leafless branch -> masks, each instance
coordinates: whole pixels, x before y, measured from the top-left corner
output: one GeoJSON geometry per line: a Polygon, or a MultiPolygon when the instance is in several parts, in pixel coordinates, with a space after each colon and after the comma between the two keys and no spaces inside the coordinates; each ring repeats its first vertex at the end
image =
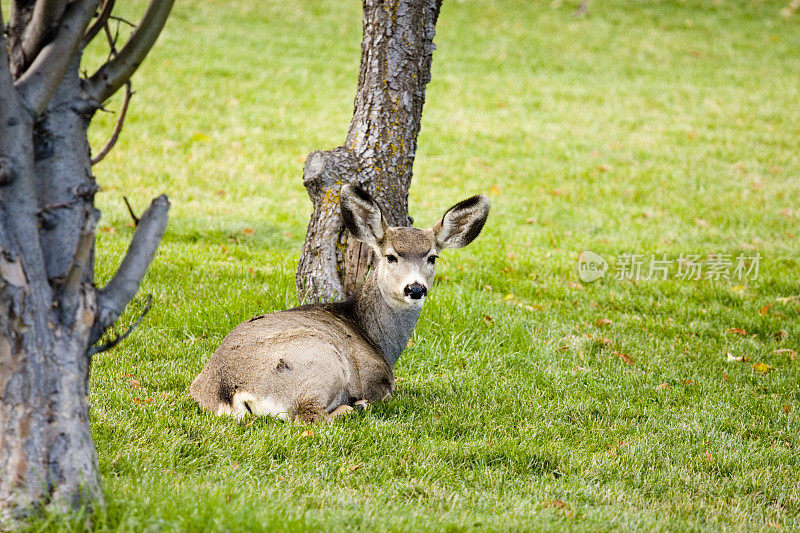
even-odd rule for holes
{"type": "Polygon", "coordinates": [[[109,350],[118,344],[130,335],[136,327],[138,327],[151,307],[152,299],[152,294],[148,294],[147,301],[143,309],[138,317],[126,330],[123,334],[115,336],[113,339],[99,346],[91,346],[87,352],[87,356],[90,358],[99,353],[109,350]]]}
{"type": "Polygon", "coordinates": [[[137,217],[132,208],[126,196],[122,196],[125,203],[129,213],[133,220],[135,226],[139,226],[138,225],[140,221],[139,217],[137,217]]]}
{"type": "Polygon", "coordinates": [[[71,62],[80,43],[85,29],[95,12],[99,0],[75,0],[66,7],[60,30],[54,39],[46,45],[42,49],[25,73],[18,79],[15,85],[24,103],[34,115],[39,115],[46,107],[50,99],[61,82],[71,62]]]}
{"type": "Polygon", "coordinates": [[[34,6],[30,22],[26,26],[23,33],[20,44],[23,57],[27,58],[26,64],[33,60],[42,48],[45,39],[48,33],[52,30],[54,25],[63,15],[67,4],[67,0],[38,0],[34,6]]]}
{"type": "Polygon", "coordinates": [[[85,46],[95,38],[100,31],[107,23],[115,4],[115,0],[104,0],[96,19],[85,33],[82,42],[82,46],[85,46]]]}
{"type": "Polygon", "coordinates": [[[97,211],[88,212],[86,220],[82,229],[71,265],[64,280],[61,292],[60,305],[62,320],[64,324],[71,325],[74,319],[78,303],[81,281],[84,272],[90,260],[92,247],[94,243],[95,229],[98,218],[97,211]]]}
{"type": "Polygon", "coordinates": [[[118,139],[122,129],[128,108],[130,100],[132,96],[131,83],[129,79],[124,86],[126,86],[125,93],[120,113],[111,136],[106,143],[101,149],[96,156],[92,157],[91,164],[94,165],[100,162],[114,147],[118,139]]]}
{"type": "Polygon", "coordinates": [[[141,22],[133,32],[129,40],[116,56],[106,63],[86,81],[88,93],[95,99],[97,103],[101,104],[122,87],[139,66],[155,42],[164,26],[173,4],[175,0],[151,0],[141,22]]]}
{"type": "Polygon", "coordinates": [[[166,196],[162,195],[153,200],[150,206],[142,215],[128,250],[118,270],[106,287],[99,291],[98,300],[98,315],[90,337],[90,344],[96,343],[107,329],[117,320],[127,305],[135,295],[148,268],[154,257],[167,223],[170,204],[166,196]]]}

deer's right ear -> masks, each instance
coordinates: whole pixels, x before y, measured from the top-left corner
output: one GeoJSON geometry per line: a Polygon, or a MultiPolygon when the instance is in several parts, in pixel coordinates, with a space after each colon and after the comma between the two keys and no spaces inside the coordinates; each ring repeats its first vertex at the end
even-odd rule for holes
{"type": "Polygon", "coordinates": [[[386,223],[378,206],[364,190],[351,184],[345,184],[341,190],[341,207],[342,217],[346,227],[355,238],[373,246],[378,246],[383,239],[385,232],[386,223]]]}

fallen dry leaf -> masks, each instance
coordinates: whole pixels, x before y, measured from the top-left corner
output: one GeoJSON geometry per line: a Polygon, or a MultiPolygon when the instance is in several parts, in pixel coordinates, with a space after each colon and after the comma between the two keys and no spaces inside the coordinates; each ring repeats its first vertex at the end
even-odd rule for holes
{"type": "Polygon", "coordinates": [[[245,235],[251,235],[256,231],[252,228],[245,228],[242,230],[245,235]]]}
{"type": "Polygon", "coordinates": [[[664,390],[668,388],[669,388],[669,384],[665,382],[665,383],[660,384],[657,388],[664,390]]]}
{"type": "Polygon", "coordinates": [[[633,366],[634,362],[633,358],[627,354],[620,352],[614,351],[613,354],[617,356],[621,359],[627,364],[633,366]]]}
{"type": "Polygon", "coordinates": [[[766,305],[761,308],[760,307],[759,314],[760,316],[764,316],[768,314],[770,308],[770,304],[766,304],[766,305]]]}
{"type": "Polygon", "coordinates": [[[732,333],[744,336],[748,335],[747,334],[746,330],[745,330],[741,328],[731,328],[726,331],[726,333],[732,333]]]}
{"type": "Polygon", "coordinates": [[[778,355],[786,354],[788,355],[790,360],[793,361],[795,360],[797,356],[797,352],[795,350],[786,348],[781,348],[783,349],[777,349],[772,352],[773,354],[778,355]]]}
{"type": "Polygon", "coordinates": [[[601,318],[603,319],[599,319],[595,322],[596,326],[601,327],[607,325],[613,324],[612,320],[605,318],[601,318]]]}
{"type": "Polygon", "coordinates": [[[792,412],[792,405],[790,404],[786,404],[783,408],[784,413],[789,414],[792,412]]]}
{"type": "Polygon", "coordinates": [[[501,195],[501,190],[499,186],[497,185],[492,185],[489,192],[492,195],[497,196],[501,195]]]}
{"type": "Polygon", "coordinates": [[[749,361],[749,358],[743,355],[741,356],[735,356],[728,352],[727,355],[727,362],[745,362],[749,361]]]}
{"type": "Polygon", "coordinates": [[[756,363],[752,366],[752,370],[761,373],[766,373],[774,369],[773,367],[764,363],[756,363]]]}
{"type": "Polygon", "coordinates": [[[774,333],[773,338],[774,336],[775,340],[780,341],[787,337],[789,333],[785,330],[779,330],[778,332],[774,333]]]}
{"type": "Polygon", "coordinates": [[[543,507],[548,508],[552,508],[567,509],[568,505],[564,502],[560,500],[548,500],[542,502],[543,507]]]}
{"type": "Polygon", "coordinates": [[[302,432],[301,436],[304,437],[310,437],[314,435],[314,432],[311,430],[306,430],[302,432]]]}
{"type": "Polygon", "coordinates": [[[133,379],[130,384],[131,384],[132,387],[136,388],[141,387],[141,381],[138,379],[133,379]]]}
{"type": "Polygon", "coordinates": [[[787,303],[800,299],[800,295],[794,295],[796,296],[782,297],[777,298],[777,301],[783,303],[787,303]]]}
{"type": "Polygon", "coordinates": [[[492,325],[493,323],[493,318],[489,315],[487,314],[483,316],[483,318],[484,322],[488,325],[492,325]]]}

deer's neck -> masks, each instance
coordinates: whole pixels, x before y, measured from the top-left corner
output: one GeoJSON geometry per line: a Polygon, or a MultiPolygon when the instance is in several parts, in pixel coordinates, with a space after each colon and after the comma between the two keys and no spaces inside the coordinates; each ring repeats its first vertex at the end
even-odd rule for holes
{"type": "Polygon", "coordinates": [[[405,347],[417,323],[421,309],[417,308],[399,309],[390,306],[383,296],[373,276],[368,276],[361,289],[355,297],[354,315],[358,323],[371,342],[380,348],[388,364],[393,368],[405,347]]]}

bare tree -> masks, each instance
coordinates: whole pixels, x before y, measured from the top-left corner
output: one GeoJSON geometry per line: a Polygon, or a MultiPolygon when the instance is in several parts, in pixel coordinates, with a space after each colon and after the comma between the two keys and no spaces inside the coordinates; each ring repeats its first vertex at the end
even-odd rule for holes
{"type": "MultiPolygon", "coordinates": [[[[174,0],[151,0],[141,20],[123,47],[117,50],[115,33],[109,27],[115,0],[12,0],[8,26],[0,13],[0,24],[6,30],[0,41],[0,529],[35,508],[69,509],[102,501],[100,478],[88,421],[87,384],[91,355],[115,345],[119,338],[97,347],[97,343],[133,298],[152,259],[166,225],[169,202],[165,196],[157,197],[142,215],[129,248],[112,280],[101,290],[94,286],[95,226],[100,214],[93,204],[98,185],[92,173],[92,159],[86,131],[94,114],[110,96],[126,85],[125,109],[131,94],[129,80],[160,35],[174,0]],[[110,57],[93,75],[81,75],[83,47],[98,36],[109,41],[110,57]]],[[[123,112],[111,140],[100,153],[106,154],[119,134],[123,112]]]]}
{"type": "Polygon", "coordinates": [[[352,293],[365,277],[372,258],[372,251],[355,239],[349,239],[340,215],[339,194],[342,183],[358,184],[373,197],[392,226],[407,226],[412,222],[408,215],[408,193],[425,95],[425,89],[430,77],[435,28],[442,0],[363,0],[363,33],[361,62],[353,116],[344,145],[328,151],[314,151],[306,159],[303,174],[304,184],[314,206],[296,275],[297,294],[301,300],[336,300],[352,293]]]}

